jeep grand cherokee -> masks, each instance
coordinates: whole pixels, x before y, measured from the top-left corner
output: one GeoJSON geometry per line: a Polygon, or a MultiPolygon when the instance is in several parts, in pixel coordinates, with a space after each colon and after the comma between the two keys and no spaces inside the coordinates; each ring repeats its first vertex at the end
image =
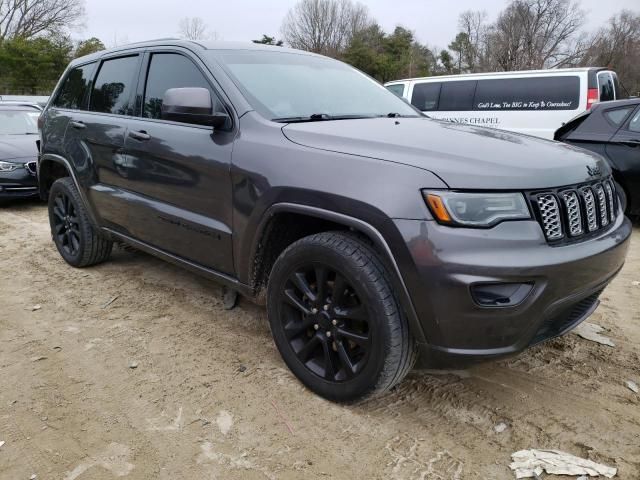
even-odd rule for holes
{"type": "Polygon", "coordinates": [[[402,380],[419,356],[425,362],[491,358],[514,353],[573,328],[596,309],[599,295],[623,265],[631,231],[606,162],[598,155],[553,142],[496,130],[431,120],[365,75],[341,62],[310,53],[270,46],[162,40],[120,47],[74,60],[65,72],[42,117],[39,177],[43,197],[47,199],[53,240],[62,257],[72,266],[85,267],[107,260],[114,241],[123,242],[218,281],[266,306],[275,343],[287,365],[306,386],[329,400],[348,401],[383,392],[402,380]]]}

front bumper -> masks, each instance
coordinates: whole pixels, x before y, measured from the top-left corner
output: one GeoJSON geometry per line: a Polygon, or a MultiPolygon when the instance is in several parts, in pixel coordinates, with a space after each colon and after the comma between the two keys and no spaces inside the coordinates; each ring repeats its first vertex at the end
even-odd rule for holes
{"type": "Polygon", "coordinates": [[[422,361],[452,364],[472,360],[510,355],[521,351],[531,345],[566,332],[582,321],[596,309],[598,296],[621,268],[624,263],[632,228],[628,219],[620,214],[614,224],[600,235],[584,242],[552,247],[546,241],[537,221],[505,222],[491,229],[453,228],[439,225],[433,221],[393,220],[409,250],[412,265],[402,265],[405,281],[428,343],[422,346],[422,361]],[[480,306],[471,294],[472,286],[497,283],[519,283],[532,285],[531,292],[515,306],[480,306]]]}
{"type": "Polygon", "coordinates": [[[28,162],[33,164],[32,171],[22,164],[17,169],[10,172],[0,172],[0,199],[17,198],[26,198],[38,196],[39,194],[37,177],[35,171],[35,162],[28,162]]]}

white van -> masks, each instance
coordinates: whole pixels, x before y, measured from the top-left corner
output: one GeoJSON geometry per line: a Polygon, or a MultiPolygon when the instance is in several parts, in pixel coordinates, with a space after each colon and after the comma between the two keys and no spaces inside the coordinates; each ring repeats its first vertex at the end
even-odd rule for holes
{"type": "Polygon", "coordinates": [[[594,102],[624,98],[615,72],[602,68],[592,67],[528,71],[470,74],[407,79],[385,83],[387,88],[433,118],[503,129],[551,139],[558,128],[577,115],[589,109],[594,102]]]}

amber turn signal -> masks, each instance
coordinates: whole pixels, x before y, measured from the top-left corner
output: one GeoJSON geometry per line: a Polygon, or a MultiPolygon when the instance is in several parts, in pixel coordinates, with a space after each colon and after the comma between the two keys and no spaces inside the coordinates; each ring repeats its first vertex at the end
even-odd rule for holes
{"type": "Polygon", "coordinates": [[[427,203],[433,214],[439,222],[446,223],[451,223],[452,220],[440,196],[430,193],[425,195],[427,203]]]}

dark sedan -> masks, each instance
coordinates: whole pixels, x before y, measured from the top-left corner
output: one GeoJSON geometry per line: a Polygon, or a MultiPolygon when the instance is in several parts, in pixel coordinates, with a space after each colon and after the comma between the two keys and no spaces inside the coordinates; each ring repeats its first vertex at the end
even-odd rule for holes
{"type": "Polygon", "coordinates": [[[640,217],[640,98],[631,99],[595,104],[592,109],[576,117],[556,131],[554,139],[599,153],[607,159],[613,171],[614,178],[623,188],[627,198],[627,214],[634,217],[640,217]]]}
{"type": "Polygon", "coordinates": [[[41,110],[35,105],[1,102],[0,107],[0,201],[15,198],[25,198],[38,196],[38,187],[36,169],[38,149],[37,144],[38,137],[37,120],[41,110]]]}

